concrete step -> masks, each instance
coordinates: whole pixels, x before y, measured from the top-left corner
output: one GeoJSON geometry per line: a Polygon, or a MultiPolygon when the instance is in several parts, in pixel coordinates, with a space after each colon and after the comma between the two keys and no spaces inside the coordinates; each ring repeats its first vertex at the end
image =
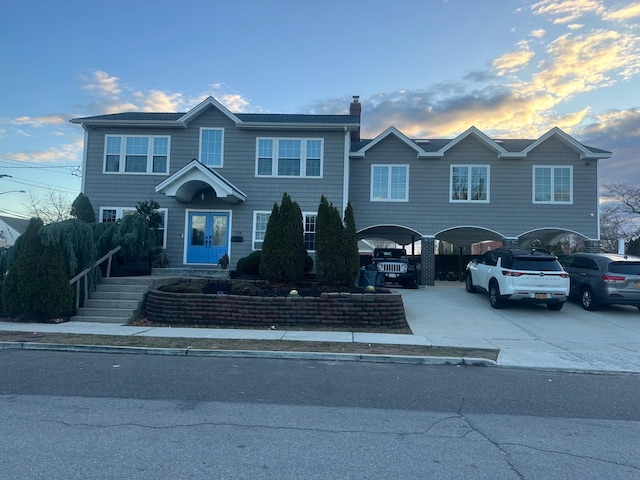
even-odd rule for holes
{"type": "Polygon", "coordinates": [[[83,307],[78,310],[77,316],[81,317],[90,316],[113,317],[124,318],[131,319],[138,309],[107,308],[91,308],[83,307]]]}
{"type": "Polygon", "coordinates": [[[101,279],[100,285],[107,285],[111,284],[122,285],[151,285],[155,282],[155,278],[151,276],[134,276],[132,277],[105,277],[101,279]]]}
{"type": "Polygon", "coordinates": [[[113,292],[101,291],[90,292],[90,299],[101,300],[112,300],[135,301],[143,301],[146,292],[144,293],[135,293],[112,291],[113,292]]]}
{"type": "Polygon", "coordinates": [[[105,284],[104,283],[96,285],[96,292],[110,292],[133,293],[144,294],[148,291],[150,287],[149,285],[133,284],[119,284],[111,283],[105,284]]]}
{"type": "Polygon", "coordinates": [[[97,299],[94,297],[85,301],[83,308],[106,309],[126,309],[137,310],[143,302],[144,297],[140,295],[138,299],[126,300],[121,298],[111,299],[97,299]]]}
{"type": "Polygon", "coordinates": [[[83,322],[104,323],[109,323],[125,325],[131,320],[127,317],[99,316],[87,316],[75,316],[71,317],[71,321],[83,322]]]}

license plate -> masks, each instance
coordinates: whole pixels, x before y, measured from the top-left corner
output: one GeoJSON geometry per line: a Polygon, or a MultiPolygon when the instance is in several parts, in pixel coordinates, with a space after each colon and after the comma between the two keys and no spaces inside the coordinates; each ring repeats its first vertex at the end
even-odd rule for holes
{"type": "Polygon", "coordinates": [[[387,275],[391,278],[396,278],[397,276],[397,274],[393,273],[391,273],[387,275]]]}
{"type": "Polygon", "coordinates": [[[547,294],[541,293],[537,293],[535,296],[536,299],[541,300],[547,299],[547,294]]]}

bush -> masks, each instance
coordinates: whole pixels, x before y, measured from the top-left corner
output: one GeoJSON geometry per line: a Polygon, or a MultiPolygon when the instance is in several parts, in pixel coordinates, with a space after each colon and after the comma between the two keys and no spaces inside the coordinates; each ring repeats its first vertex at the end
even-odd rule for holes
{"type": "Polygon", "coordinates": [[[262,252],[260,251],[255,251],[248,256],[243,258],[239,259],[236,266],[236,270],[239,274],[252,275],[259,275],[260,271],[260,264],[262,252]]]}
{"type": "Polygon", "coordinates": [[[38,232],[43,226],[43,221],[34,218],[30,221],[18,254],[3,283],[2,299],[4,307],[11,315],[38,320],[44,320],[70,314],[73,304],[73,288],[68,284],[69,276],[63,254],[58,244],[44,245],[40,239],[38,232]]]}
{"type": "Polygon", "coordinates": [[[96,219],[94,209],[88,197],[86,197],[83,193],[79,193],[79,194],[73,202],[72,207],[70,214],[76,219],[86,223],[95,223],[96,219]]]}

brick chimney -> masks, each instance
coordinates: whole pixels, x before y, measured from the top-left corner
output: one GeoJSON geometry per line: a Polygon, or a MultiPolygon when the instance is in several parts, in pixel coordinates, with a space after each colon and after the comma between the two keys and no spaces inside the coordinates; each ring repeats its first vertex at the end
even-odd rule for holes
{"type": "MultiPolygon", "coordinates": [[[[361,122],[361,105],[359,102],[359,96],[352,96],[352,102],[350,105],[350,115],[358,116],[358,124],[362,123],[361,122]]],[[[350,134],[351,141],[360,141],[360,125],[358,125],[357,129],[351,131],[350,134]]]]}

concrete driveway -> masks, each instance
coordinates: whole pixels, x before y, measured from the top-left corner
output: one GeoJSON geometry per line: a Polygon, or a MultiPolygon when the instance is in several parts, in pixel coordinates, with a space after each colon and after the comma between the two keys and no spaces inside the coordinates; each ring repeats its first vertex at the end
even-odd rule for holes
{"type": "Polygon", "coordinates": [[[463,282],[437,282],[435,286],[415,290],[397,289],[402,295],[408,322],[415,336],[424,336],[432,345],[444,345],[501,349],[497,364],[505,366],[546,368],[568,370],[630,372],[640,373],[640,312],[636,307],[620,306],[607,307],[595,312],[588,312],[575,303],[567,302],[561,311],[554,312],[541,305],[509,303],[505,309],[499,310],[491,308],[487,294],[480,293],[472,294],[466,292],[463,282]]]}

